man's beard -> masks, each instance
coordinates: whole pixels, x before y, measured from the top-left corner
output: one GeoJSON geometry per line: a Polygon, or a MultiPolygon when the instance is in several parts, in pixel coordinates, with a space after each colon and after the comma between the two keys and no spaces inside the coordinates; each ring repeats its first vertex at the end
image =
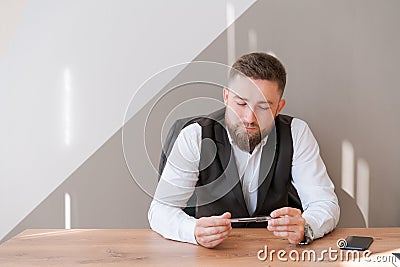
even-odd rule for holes
{"type": "Polygon", "coordinates": [[[269,132],[267,129],[260,131],[259,126],[255,124],[248,124],[238,123],[234,124],[230,122],[228,116],[225,116],[225,122],[233,143],[237,145],[241,150],[252,153],[254,149],[269,132]],[[248,132],[244,127],[252,127],[252,128],[256,127],[257,129],[256,131],[248,132]]]}

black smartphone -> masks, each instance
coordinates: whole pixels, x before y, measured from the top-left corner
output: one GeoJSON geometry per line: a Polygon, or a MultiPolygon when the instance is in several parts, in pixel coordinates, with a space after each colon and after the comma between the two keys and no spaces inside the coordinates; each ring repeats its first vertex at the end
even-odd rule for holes
{"type": "Polygon", "coordinates": [[[345,239],[346,241],[346,243],[341,248],[341,249],[352,250],[358,250],[362,251],[366,250],[370,246],[373,241],[373,239],[372,237],[362,236],[349,236],[345,239]]]}

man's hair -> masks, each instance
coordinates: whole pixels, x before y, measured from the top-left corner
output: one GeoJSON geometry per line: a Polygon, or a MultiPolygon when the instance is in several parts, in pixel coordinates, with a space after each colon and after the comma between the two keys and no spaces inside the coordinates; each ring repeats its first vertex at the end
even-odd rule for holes
{"type": "Polygon", "coordinates": [[[278,86],[278,90],[283,94],[286,83],[286,72],[285,68],[281,62],[275,57],[265,53],[259,52],[254,53],[246,54],[240,57],[232,66],[233,70],[230,71],[230,78],[234,78],[238,73],[237,71],[250,78],[254,79],[258,79],[272,81],[277,82],[278,86]]]}

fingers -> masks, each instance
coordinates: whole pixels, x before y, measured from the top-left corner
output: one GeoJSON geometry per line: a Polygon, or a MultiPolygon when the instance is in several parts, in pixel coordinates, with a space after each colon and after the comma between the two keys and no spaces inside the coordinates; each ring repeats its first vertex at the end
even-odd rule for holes
{"type": "Polygon", "coordinates": [[[297,222],[297,224],[290,224],[284,225],[286,224],[274,225],[275,226],[270,225],[271,220],[268,224],[268,230],[273,232],[274,235],[280,237],[287,238],[291,244],[297,244],[303,240],[304,236],[304,227],[305,221],[303,218],[299,219],[293,218],[293,220],[288,220],[292,222],[297,222]]]}
{"type": "Polygon", "coordinates": [[[298,225],[286,225],[272,226],[268,225],[268,230],[279,232],[293,232],[298,231],[299,227],[298,225]]]}
{"type": "Polygon", "coordinates": [[[231,215],[229,212],[225,212],[224,214],[220,216],[204,217],[201,218],[197,220],[196,225],[198,225],[202,227],[222,226],[230,225],[230,220],[231,215]]]}
{"type": "Polygon", "coordinates": [[[212,227],[202,227],[201,229],[201,233],[199,234],[206,236],[212,236],[217,235],[226,231],[231,227],[227,226],[214,226],[212,227]]]}
{"type": "Polygon", "coordinates": [[[287,216],[274,219],[272,219],[269,221],[268,222],[268,226],[280,226],[299,225],[303,225],[304,227],[305,220],[301,215],[297,215],[295,216],[287,216]]]}
{"type": "Polygon", "coordinates": [[[270,216],[274,218],[279,217],[286,216],[284,215],[295,216],[300,215],[300,217],[302,213],[301,210],[294,208],[288,207],[284,207],[279,209],[272,211],[270,215],[270,216]]]}
{"type": "Polygon", "coordinates": [[[208,248],[212,248],[218,245],[224,241],[228,236],[232,228],[230,222],[231,213],[227,212],[220,216],[202,217],[196,221],[195,232],[195,237],[198,243],[203,246],[208,248]]]}
{"type": "Polygon", "coordinates": [[[297,244],[303,240],[304,236],[304,230],[305,220],[302,216],[301,210],[297,209],[288,207],[284,207],[276,210],[271,213],[271,217],[275,218],[268,222],[268,230],[273,232],[274,235],[280,237],[287,238],[289,242],[293,244],[297,244]]]}
{"type": "Polygon", "coordinates": [[[219,216],[214,216],[216,217],[220,217],[226,219],[230,219],[231,217],[231,213],[229,212],[225,212],[223,215],[219,216]]]}
{"type": "Polygon", "coordinates": [[[229,234],[231,230],[231,227],[223,229],[222,231],[220,230],[217,232],[213,232],[213,234],[208,234],[208,232],[204,230],[204,228],[196,226],[195,233],[195,237],[198,243],[203,246],[208,248],[212,248],[218,245],[224,241],[222,240],[225,240],[229,234]]]}
{"type": "Polygon", "coordinates": [[[196,239],[199,244],[203,246],[208,248],[212,248],[220,244],[221,243],[227,238],[229,234],[231,229],[228,229],[224,231],[216,234],[211,235],[207,235],[202,233],[201,230],[196,233],[196,239]]]}

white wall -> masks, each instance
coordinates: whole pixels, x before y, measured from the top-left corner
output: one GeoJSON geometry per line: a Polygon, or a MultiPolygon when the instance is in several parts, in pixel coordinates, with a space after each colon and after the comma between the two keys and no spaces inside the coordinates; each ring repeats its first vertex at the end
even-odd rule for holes
{"type": "MultiPolygon", "coordinates": [[[[0,133],[0,239],[4,236],[114,133],[122,126],[124,112],[133,94],[144,81],[156,72],[175,64],[191,61],[226,28],[226,12],[228,3],[233,7],[238,18],[255,0],[211,1],[118,1],[104,0],[66,1],[34,0],[28,1],[0,1],[0,21],[3,27],[0,31],[0,118],[2,125],[0,133]]],[[[150,99],[150,95],[144,95],[143,103],[150,99]]]]}

